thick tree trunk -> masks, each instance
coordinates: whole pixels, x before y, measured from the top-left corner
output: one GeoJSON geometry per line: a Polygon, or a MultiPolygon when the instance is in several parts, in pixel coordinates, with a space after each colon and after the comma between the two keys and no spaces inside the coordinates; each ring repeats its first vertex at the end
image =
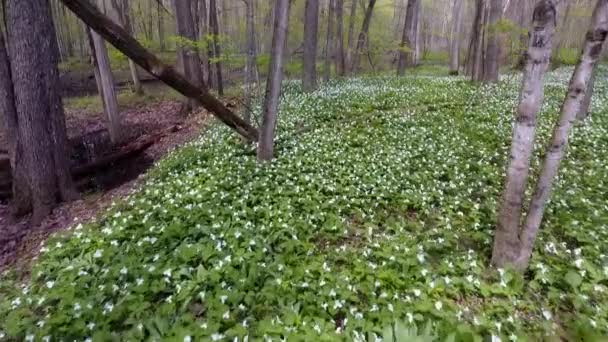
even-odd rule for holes
{"type": "Polygon", "coordinates": [[[348,38],[348,45],[346,57],[346,65],[345,67],[347,73],[352,69],[353,49],[355,48],[355,24],[356,18],[357,0],[351,0],[351,8],[349,17],[348,38]]]}
{"type": "Polygon", "coordinates": [[[271,58],[266,87],[266,91],[263,114],[263,121],[261,130],[257,156],[259,161],[268,161],[272,159],[274,155],[274,133],[275,133],[282,81],[283,77],[283,57],[284,47],[286,43],[289,18],[289,0],[275,0],[274,15],[275,18],[271,52],[271,58]]]}
{"type": "Polygon", "coordinates": [[[591,102],[593,96],[595,84],[596,76],[598,71],[597,67],[593,72],[585,92],[585,96],[582,102],[579,110],[577,114],[577,119],[583,121],[588,117],[590,112],[591,102]]]}
{"type": "Polygon", "coordinates": [[[23,149],[26,173],[32,202],[32,221],[35,225],[43,220],[60,200],[72,200],[76,195],[68,169],[67,138],[63,108],[59,94],[59,77],[57,68],[58,58],[58,51],[49,3],[45,0],[8,0],[7,5],[7,14],[10,63],[18,125],[17,140],[23,149]]]}
{"type": "Polygon", "coordinates": [[[359,68],[362,51],[365,46],[368,39],[368,35],[369,29],[371,22],[374,7],[376,3],[376,0],[369,0],[369,2],[365,15],[361,31],[360,31],[355,51],[354,52],[352,65],[350,67],[352,72],[356,72],[359,68]]]}
{"type": "Polygon", "coordinates": [[[99,92],[103,102],[111,140],[115,144],[120,143],[122,139],[122,132],[121,121],[119,113],[116,92],[114,86],[115,83],[111,68],[106,45],[102,37],[95,32],[91,32],[91,37],[94,44],[90,47],[95,50],[91,52],[95,53],[95,67],[98,69],[94,76],[99,76],[97,83],[100,87],[99,92]]]}
{"type": "Polygon", "coordinates": [[[502,267],[516,262],[520,253],[520,240],[519,236],[521,216],[530,166],[530,159],[532,155],[535,139],[537,115],[542,105],[544,95],[543,88],[543,79],[549,65],[552,51],[552,41],[555,29],[555,19],[556,15],[555,6],[552,0],[540,0],[536,6],[533,16],[534,20],[521,89],[517,116],[514,127],[510,157],[510,161],[507,171],[506,182],[498,216],[498,222],[495,234],[492,261],[495,266],[502,267]]]}
{"type": "Polygon", "coordinates": [[[450,64],[449,68],[450,74],[454,75],[458,75],[460,67],[460,37],[462,29],[462,14],[463,0],[454,0],[452,15],[452,32],[450,46],[450,64]]]}
{"type": "Polygon", "coordinates": [[[336,29],[336,42],[335,53],[336,71],[337,75],[341,76],[345,76],[345,60],[343,22],[344,21],[343,14],[344,0],[335,0],[335,7],[336,29]]]}
{"type": "Polygon", "coordinates": [[[258,141],[258,131],[236,115],[205,89],[190,83],[186,78],[164,63],[151,53],[119,26],[114,23],[86,0],[60,0],[84,22],[101,35],[123,53],[134,61],[145,70],[185,96],[197,99],[209,111],[225,124],[247,139],[253,141],[258,141]]]}
{"type": "Polygon", "coordinates": [[[4,34],[0,30],[0,115],[3,115],[3,131],[8,144],[8,152],[12,173],[12,191],[14,195],[11,205],[11,211],[14,216],[20,216],[25,214],[31,210],[31,197],[26,175],[27,170],[24,163],[23,152],[22,146],[20,145],[18,131],[18,118],[16,109],[10,65],[6,48],[4,41],[4,34]]]}
{"type": "Polygon", "coordinates": [[[254,0],[244,0],[246,7],[247,44],[247,56],[245,82],[245,100],[244,119],[247,123],[251,123],[252,108],[253,85],[256,80],[257,69],[256,58],[255,24],[254,0]]]}
{"type": "Polygon", "coordinates": [[[216,80],[215,85],[217,88],[219,96],[223,96],[223,83],[222,72],[221,53],[221,49],[219,41],[219,27],[217,11],[216,0],[210,0],[209,11],[209,19],[211,31],[213,37],[212,41],[213,49],[213,56],[211,57],[215,59],[215,72],[216,80]]]}
{"type": "MultiPolygon", "coordinates": [[[[202,74],[201,66],[201,62],[198,54],[198,50],[190,43],[197,40],[195,25],[192,12],[192,0],[173,0],[174,11],[176,19],[177,34],[188,42],[178,47],[178,64],[182,68],[182,72],[192,84],[201,87],[205,87],[202,74]]],[[[184,109],[185,112],[189,112],[200,104],[196,100],[188,99],[184,109]]]]}
{"type": "Polygon", "coordinates": [[[418,19],[420,6],[419,5],[419,0],[409,0],[407,6],[402,38],[399,54],[397,73],[399,75],[404,75],[406,66],[412,66],[416,63],[414,59],[416,48],[417,50],[416,41],[417,29],[416,24],[418,19]]]}
{"type": "Polygon", "coordinates": [[[475,30],[474,41],[472,41],[472,48],[471,52],[472,56],[471,62],[472,64],[471,69],[472,77],[472,81],[479,82],[483,81],[484,70],[485,46],[487,14],[487,2],[490,0],[477,0],[477,5],[474,30],[475,30]]]}
{"type": "Polygon", "coordinates": [[[485,63],[483,80],[487,83],[493,83],[499,81],[499,56],[500,58],[499,33],[496,27],[502,16],[503,4],[503,0],[490,0],[490,7],[489,11],[488,24],[485,29],[486,29],[487,44],[485,56],[485,63]]]}
{"type": "Polygon", "coordinates": [[[334,18],[335,0],[329,0],[328,5],[329,6],[328,13],[328,21],[326,41],[324,61],[323,81],[328,82],[330,78],[331,74],[331,60],[333,56],[333,49],[334,45],[333,43],[334,25],[335,27],[334,18]]]}
{"type": "Polygon", "coordinates": [[[554,130],[552,138],[545,155],[540,175],[530,204],[521,235],[521,251],[515,266],[521,269],[527,267],[532,253],[534,243],[543,218],[546,205],[550,197],[554,181],[558,173],[560,163],[564,156],[568,145],[569,132],[575,121],[585,96],[586,91],[590,84],[593,72],[601,54],[603,45],[608,33],[608,0],[598,0],[591,21],[591,25],[587,34],[581,58],[570,81],[569,89],[561,109],[561,116],[554,130]]]}
{"type": "Polygon", "coordinates": [[[318,0],[306,0],[305,11],[304,34],[304,44],[303,65],[304,69],[303,80],[303,90],[307,92],[314,91],[317,87],[317,76],[316,67],[318,25],[319,5],[318,0]]]}

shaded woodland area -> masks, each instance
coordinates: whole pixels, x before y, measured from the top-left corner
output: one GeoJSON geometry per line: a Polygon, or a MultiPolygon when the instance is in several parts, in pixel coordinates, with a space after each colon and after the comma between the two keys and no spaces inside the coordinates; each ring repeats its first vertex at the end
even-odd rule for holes
{"type": "Polygon", "coordinates": [[[339,339],[341,334],[352,340],[399,340],[426,335],[464,341],[473,336],[500,342],[502,337],[517,340],[520,328],[536,337],[554,335],[566,340],[579,338],[590,324],[600,336],[608,331],[603,248],[588,243],[584,234],[570,236],[565,227],[584,221],[594,235],[603,236],[606,222],[602,173],[605,169],[603,127],[604,109],[605,43],[608,33],[608,0],[24,0],[3,0],[0,42],[0,263],[11,275],[1,289],[30,276],[29,271],[12,273],[11,265],[51,265],[31,278],[35,294],[41,296],[71,279],[57,274],[71,257],[80,260],[77,281],[90,274],[102,297],[88,292],[53,298],[80,314],[85,297],[102,309],[90,307],[86,322],[46,321],[43,314],[60,314],[50,308],[21,310],[21,297],[10,291],[11,301],[0,302],[0,336],[30,339],[33,322],[41,329],[35,336],[86,338],[99,322],[99,339],[168,337],[209,340],[266,336],[339,339]],[[318,285],[325,302],[315,304],[310,284],[333,267],[346,279],[328,278],[333,287],[357,278],[341,296],[318,285]],[[587,165],[591,178],[564,191],[564,178],[572,177],[575,160],[587,165]],[[107,272],[124,286],[104,294],[107,272]],[[44,245],[51,234],[75,227],[78,233],[55,234],[57,248],[44,245]],[[574,210],[573,192],[589,207],[574,210]],[[244,266],[222,271],[235,257],[244,266]],[[126,290],[149,281],[154,284],[140,291],[126,290]],[[547,279],[545,263],[553,266],[554,280],[547,279]],[[154,264],[161,257],[167,270],[159,272],[154,264]],[[79,249],[84,223],[87,248],[79,249]],[[585,261],[580,252],[598,256],[597,261],[585,261]],[[581,317],[569,325],[569,309],[581,317]],[[89,114],[82,103],[99,103],[89,114]],[[160,243],[137,255],[141,245],[160,243]],[[151,321],[134,325],[141,316],[151,321]],[[591,159],[593,144],[600,153],[591,159]],[[578,294],[594,300],[580,302],[578,294]]]}

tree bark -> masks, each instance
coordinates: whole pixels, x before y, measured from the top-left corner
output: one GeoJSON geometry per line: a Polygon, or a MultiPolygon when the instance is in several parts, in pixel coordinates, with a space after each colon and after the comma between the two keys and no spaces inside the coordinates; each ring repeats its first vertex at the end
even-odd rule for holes
{"type": "Polygon", "coordinates": [[[398,76],[404,75],[406,66],[412,66],[416,63],[414,59],[416,48],[417,50],[416,41],[417,29],[416,24],[418,20],[420,6],[419,5],[419,0],[409,0],[407,5],[405,21],[403,31],[402,39],[400,47],[397,71],[398,76]]]}
{"type": "Polygon", "coordinates": [[[353,69],[352,68],[353,50],[355,46],[355,30],[354,32],[356,18],[357,0],[351,0],[351,7],[349,19],[348,36],[348,45],[346,57],[346,67],[345,65],[346,73],[353,69]]]}
{"type": "Polygon", "coordinates": [[[268,161],[272,159],[274,155],[274,133],[276,128],[277,116],[283,73],[283,57],[284,48],[287,38],[287,34],[289,19],[289,0],[275,0],[274,15],[274,28],[271,51],[271,58],[266,86],[266,90],[260,139],[257,156],[259,161],[268,161]]]}
{"type": "Polygon", "coordinates": [[[318,0],[306,0],[305,11],[304,34],[304,44],[303,65],[304,69],[303,80],[303,90],[306,92],[314,91],[317,87],[317,77],[316,66],[318,25],[319,5],[318,0]]]}
{"type": "Polygon", "coordinates": [[[161,52],[165,52],[165,39],[164,22],[164,18],[163,14],[161,0],[157,1],[157,26],[159,42],[159,48],[161,52]]]}
{"type": "Polygon", "coordinates": [[[335,0],[335,7],[336,29],[336,43],[335,50],[336,71],[337,75],[341,76],[345,76],[345,60],[343,24],[344,19],[343,14],[344,0],[335,0]]]}
{"type": "Polygon", "coordinates": [[[209,30],[208,25],[208,19],[207,0],[198,0],[199,8],[200,23],[199,30],[199,38],[207,44],[207,48],[199,51],[202,68],[203,81],[205,81],[208,87],[211,85],[212,81],[209,58],[213,55],[210,53],[211,47],[208,41],[208,34],[209,30]]]}
{"type": "MultiPolygon", "coordinates": [[[[133,35],[133,30],[131,21],[129,0],[122,0],[122,7],[121,14],[122,22],[123,26],[127,32],[131,35],[133,35]]],[[[134,93],[141,95],[144,93],[143,88],[138,72],[136,64],[131,60],[129,58],[129,66],[132,82],[133,80],[133,89],[134,93]]]]}
{"type": "Polygon", "coordinates": [[[595,84],[596,76],[598,71],[596,67],[592,74],[592,75],[585,92],[585,96],[581,104],[580,109],[577,114],[577,120],[584,121],[588,117],[590,112],[591,102],[593,96],[595,84]]]}
{"type": "Polygon", "coordinates": [[[608,0],[598,0],[591,19],[591,25],[587,33],[581,58],[574,72],[570,82],[569,89],[561,109],[561,116],[554,130],[550,144],[547,149],[538,181],[529,208],[521,235],[521,251],[515,266],[521,269],[527,267],[532,253],[534,243],[543,218],[546,205],[550,197],[554,181],[558,173],[560,163],[564,156],[568,145],[569,132],[575,121],[585,96],[585,92],[590,84],[593,72],[601,54],[603,45],[608,33],[608,0]]]}
{"type": "Polygon", "coordinates": [[[231,111],[204,88],[200,88],[190,82],[183,76],[161,61],[119,26],[114,23],[86,0],[60,0],[84,22],[101,35],[109,42],[134,61],[145,70],[185,96],[197,99],[209,111],[225,124],[247,139],[253,141],[258,141],[258,131],[231,111]]]}
{"type": "Polygon", "coordinates": [[[7,5],[7,14],[10,63],[18,125],[17,140],[23,149],[27,181],[31,195],[32,223],[39,224],[59,201],[73,199],[76,195],[69,172],[67,148],[67,138],[63,108],[59,94],[59,79],[57,67],[58,59],[58,50],[50,7],[47,0],[8,0],[7,5]]]}
{"type": "Polygon", "coordinates": [[[255,24],[254,0],[244,0],[246,7],[247,44],[247,56],[245,82],[245,100],[244,119],[247,123],[251,123],[253,85],[256,80],[257,69],[256,58],[255,24]]]}
{"type": "Polygon", "coordinates": [[[475,34],[473,37],[471,53],[472,54],[471,63],[472,63],[471,72],[473,81],[478,82],[483,81],[484,69],[485,64],[484,62],[485,42],[487,15],[487,0],[477,0],[477,5],[474,30],[475,30],[475,34]]]}
{"type": "Polygon", "coordinates": [[[209,11],[209,17],[210,25],[212,36],[213,54],[212,58],[216,59],[213,64],[214,64],[216,69],[215,74],[216,78],[215,85],[217,88],[219,96],[223,96],[223,83],[222,72],[221,53],[221,49],[219,41],[219,27],[217,11],[216,0],[210,0],[209,11]]]}
{"type": "Polygon", "coordinates": [[[552,50],[552,42],[555,29],[555,22],[556,12],[553,0],[542,0],[537,3],[533,16],[534,20],[531,39],[529,44],[516,119],[514,126],[509,166],[506,175],[506,182],[498,215],[498,223],[495,233],[492,263],[500,268],[510,264],[514,264],[518,259],[520,252],[520,241],[519,236],[521,216],[535,138],[536,130],[537,115],[542,105],[544,95],[543,86],[543,78],[549,66],[552,50]]]}
{"type": "Polygon", "coordinates": [[[503,4],[503,0],[490,0],[490,7],[489,11],[488,24],[485,29],[486,29],[487,44],[485,56],[485,63],[483,79],[485,83],[494,83],[499,81],[499,58],[500,54],[499,37],[499,33],[496,27],[502,16],[503,4]]]}
{"type": "Polygon", "coordinates": [[[326,41],[324,61],[323,81],[328,82],[330,78],[331,74],[331,60],[333,56],[333,51],[334,43],[333,45],[334,23],[334,18],[335,0],[329,0],[328,5],[328,21],[326,41]]]}
{"type": "Polygon", "coordinates": [[[374,7],[376,3],[376,0],[369,0],[369,3],[365,15],[361,31],[360,31],[356,47],[353,58],[353,62],[351,66],[351,72],[356,72],[359,67],[361,54],[364,47],[368,39],[368,35],[369,29],[371,22],[374,7]]]}
{"type": "Polygon", "coordinates": [[[462,29],[462,14],[463,0],[454,0],[452,15],[452,32],[450,46],[450,68],[449,70],[451,75],[458,75],[460,67],[460,37],[462,29]]]}

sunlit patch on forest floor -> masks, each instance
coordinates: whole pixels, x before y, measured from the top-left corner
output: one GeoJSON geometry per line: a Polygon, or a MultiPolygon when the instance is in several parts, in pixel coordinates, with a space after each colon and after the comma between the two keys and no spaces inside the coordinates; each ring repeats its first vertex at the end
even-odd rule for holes
{"type": "MultiPolygon", "coordinates": [[[[287,82],[282,100],[276,158],[270,165],[256,164],[254,146],[246,146],[228,129],[217,125],[196,141],[171,154],[148,173],[140,189],[91,222],[49,239],[33,268],[31,280],[16,288],[13,271],[5,273],[0,284],[0,334],[20,339],[28,336],[94,340],[160,338],[175,340],[275,340],[392,340],[395,335],[402,340],[428,334],[430,340],[473,341],[480,337],[508,340],[534,340],[546,335],[569,339],[605,334],[608,330],[607,206],[608,108],[605,77],[599,77],[590,121],[576,126],[529,270],[523,277],[509,270],[494,270],[488,267],[496,213],[510,141],[512,118],[519,88],[517,77],[495,86],[477,88],[462,78],[422,77],[378,77],[336,81],[309,95],[301,93],[298,82],[287,82]]],[[[538,159],[555,120],[571,70],[558,70],[548,76],[545,103],[539,122],[538,159]]]]}

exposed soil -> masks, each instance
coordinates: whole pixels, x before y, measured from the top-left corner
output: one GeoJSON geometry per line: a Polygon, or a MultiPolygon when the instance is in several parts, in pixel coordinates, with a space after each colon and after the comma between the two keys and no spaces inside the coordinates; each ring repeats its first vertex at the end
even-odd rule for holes
{"type": "MultiPolygon", "coordinates": [[[[81,199],[60,205],[40,226],[32,227],[29,223],[29,217],[25,217],[15,222],[10,218],[8,203],[0,203],[0,270],[14,265],[14,269],[27,270],[26,266],[37,254],[41,243],[53,232],[69,228],[78,222],[88,221],[115,200],[131,192],[137,184],[139,176],[171,149],[195,138],[199,135],[202,127],[212,118],[205,110],[185,116],[180,112],[181,106],[179,102],[169,101],[132,108],[121,112],[126,138],[125,143],[135,141],[139,138],[156,134],[159,138],[146,151],[98,170],[92,175],[77,183],[81,194],[81,199]]],[[[83,151],[84,147],[75,145],[74,141],[94,141],[94,154],[106,154],[116,147],[109,144],[102,113],[93,114],[76,111],[67,111],[66,118],[69,138],[72,143],[72,164],[86,162],[91,151],[83,151]]],[[[6,145],[0,133],[0,152],[6,145]]]]}

